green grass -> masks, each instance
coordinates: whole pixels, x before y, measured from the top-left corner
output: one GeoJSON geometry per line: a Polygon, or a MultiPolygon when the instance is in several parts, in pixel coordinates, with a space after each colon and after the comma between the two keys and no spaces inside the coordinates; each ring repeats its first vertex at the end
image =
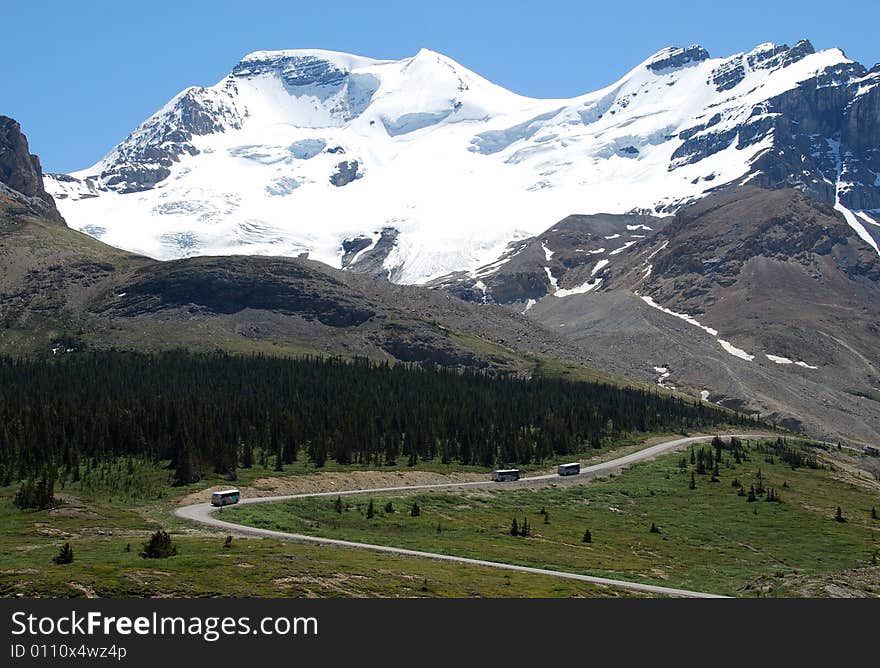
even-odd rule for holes
{"type": "MultiPolygon", "coordinates": [[[[234,539],[232,549],[223,548],[225,535],[199,528],[172,515],[181,498],[216,484],[230,484],[218,475],[184,487],[170,487],[171,472],[162,465],[136,458],[81,468],[78,482],[69,478],[56,484],[55,493],[62,501],[57,510],[19,511],[11,502],[19,486],[0,487],[0,596],[41,596],[62,597],[92,595],[107,597],[172,596],[181,597],[228,596],[320,596],[595,597],[633,595],[620,590],[554,578],[504,572],[491,569],[347,549],[301,545],[276,540],[234,539]],[[164,560],[146,560],[137,555],[150,533],[161,526],[172,532],[180,555],[164,560]],[[76,557],[73,564],[61,566],[51,562],[65,541],[72,544],[76,557]]],[[[258,465],[251,469],[239,469],[238,487],[252,485],[259,479],[309,475],[324,471],[372,470],[367,466],[342,466],[331,460],[320,470],[304,457],[281,472],[258,465]]],[[[415,467],[398,468],[446,473],[464,470],[456,465],[419,461],[415,467]]],[[[603,458],[611,456],[611,448],[592,452],[603,458]]],[[[464,467],[484,474],[488,469],[464,467]]]]}
{"type": "Polygon", "coordinates": [[[0,596],[51,597],[218,597],[378,597],[504,597],[508,596],[553,597],[584,596],[588,597],[621,596],[624,592],[588,584],[522,574],[508,574],[495,570],[363,551],[302,545],[279,541],[235,538],[230,549],[223,547],[224,535],[203,533],[172,536],[180,553],[168,559],[144,559],[137,554],[155,526],[135,511],[108,504],[87,504],[72,517],[63,515],[72,511],[69,505],[59,511],[22,511],[12,506],[9,488],[0,492],[0,596]],[[55,565],[51,561],[65,541],[71,543],[76,558],[71,565],[55,565]]]}
{"type": "MultiPolygon", "coordinates": [[[[525,490],[373,497],[377,516],[366,519],[367,495],[345,499],[350,508],[341,514],[335,512],[332,499],[313,499],[273,504],[243,506],[228,510],[227,519],[260,527],[612,577],[732,595],[752,595],[759,587],[775,596],[798,595],[803,583],[870,566],[880,538],[880,523],[870,519],[871,506],[876,504],[876,495],[829,469],[793,469],[777,460],[768,463],[764,454],[751,450],[749,461],[721,468],[720,483],[709,483],[709,475],[696,475],[696,490],[687,489],[693,465],[681,470],[678,453],[636,466],[618,477],[591,485],[525,490]],[[748,489],[761,469],[765,487],[775,487],[783,502],[747,502],[730,484],[735,477],[748,489]],[[533,533],[527,538],[509,536],[512,518],[528,517],[533,533]],[[838,504],[848,521],[840,524],[832,519],[838,504]],[[420,517],[410,517],[409,509],[414,500],[422,508],[420,517]],[[592,544],[580,541],[587,527],[592,533],[592,544]],[[383,510],[390,499],[396,511],[387,515],[383,510]],[[653,522],[661,529],[659,534],[648,533],[653,522]],[[549,524],[544,524],[541,507],[549,513],[549,524]]],[[[880,579],[875,568],[866,593],[880,593],[880,579]]]]}

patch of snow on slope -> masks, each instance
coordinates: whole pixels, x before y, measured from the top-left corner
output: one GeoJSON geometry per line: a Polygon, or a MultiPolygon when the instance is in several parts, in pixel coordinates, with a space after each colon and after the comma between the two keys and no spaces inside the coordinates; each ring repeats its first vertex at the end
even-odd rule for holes
{"type": "Polygon", "coordinates": [[[549,262],[552,258],[554,252],[549,249],[545,244],[546,243],[542,242],[541,245],[545,255],[545,261],[549,262]]]}
{"type": "Polygon", "coordinates": [[[860,217],[866,222],[872,225],[880,227],[880,222],[879,222],[864,211],[857,212],[857,214],[860,217]]]}
{"type": "Polygon", "coordinates": [[[638,240],[633,241],[628,241],[622,246],[610,252],[609,255],[615,255],[620,253],[638,242],[638,240]]]}
{"type": "Polygon", "coordinates": [[[603,259],[598,261],[591,271],[591,276],[594,276],[602,270],[606,266],[611,262],[607,259],[603,259]]]}
{"type": "Polygon", "coordinates": [[[785,357],[768,354],[764,355],[771,361],[778,364],[792,364],[793,360],[785,357]]]}
{"type": "MultiPolygon", "coordinates": [[[[682,320],[705,331],[714,337],[718,336],[718,331],[713,328],[703,325],[690,315],[676,312],[661,306],[654,301],[651,297],[643,295],[639,295],[643,301],[654,308],[668,314],[676,317],[682,320]]],[[[747,361],[754,361],[754,355],[751,355],[745,351],[734,346],[729,342],[718,337],[717,341],[725,351],[732,355],[747,361]]]]}
{"type": "Polygon", "coordinates": [[[583,294],[591,291],[599,286],[602,282],[602,278],[599,278],[589,281],[579,286],[569,289],[558,289],[553,293],[555,297],[561,298],[576,294],[583,294]]]}
{"type": "Polygon", "coordinates": [[[768,354],[764,355],[771,361],[778,364],[788,365],[793,364],[806,368],[811,369],[817,369],[818,367],[810,365],[808,363],[801,361],[796,361],[786,357],[779,356],[768,354]]]}
{"type": "Polygon", "coordinates": [[[713,328],[703,325],[690,315],[676,312],[661,306],[654,301],[650,296],[640,295],[641,299],[650,306],[665,313],[681,319],[690,324],[704,330],[711,335],[717,337],[719,332],[713,328]]]}
{"type": "Polygon", "coordinates": [[[559,289],[557,279],[553,275],[549,267],[544,267],[545,272],[555,292],[559,289]]]}
{"type": "Polygon", "coordinates": [[[860,238],[874,248],[875,252],[880,254],[880,250],[877,243],[852,211],[842,204],[840,198],[841,184],[842,162],[840,152],[840,142],[835,140],[825,139],[836,160],[835,204],[834,208],[842,214],[849,225],[856,232],[860,238]]]}
{"type": "Polygon", "coordinates": [[[670,377],[670,371],[668,367],[662,366],[655,366],[653,368],[656,373],[659,374],[656,382],[658,386],[662,387],[666,389],[675,389],[675,387],[671,385],[666,384],[666,380],[670,377]]]}
{"type": "Polygon", "coordinates": [[[349,266],[353,265],[364,255],[374,249],[380,238],[382,234],[374,233],[370,244],[356,253],[349,263],[349,266]]]}
{"type": "Polygon", "coordinates": [[[669,240],[665,240],[661,246],[651,253],[648,257],[649,261],[651,259],[664,249],[668,247],[669,243],[669,240]]]}
{"type": "Polygon", "coordinates": [[[725,351],[734,356],[747,361],[754,361],[755,356],[748,353],[741,349],[734,346],[727,341],[719,338],[717,341],[725,351]]]}

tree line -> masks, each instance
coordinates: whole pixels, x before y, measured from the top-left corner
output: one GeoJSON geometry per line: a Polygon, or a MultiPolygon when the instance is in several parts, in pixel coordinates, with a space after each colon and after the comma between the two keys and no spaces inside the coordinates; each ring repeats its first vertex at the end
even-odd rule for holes
{"type": "Polygon", "coordinates": [[[623,388],[607,384],[488,374],[481,372],[331,358],[285,358],[176,351],[151,354],[117,351],[92,351],[51,358],[14,359],[0,356],[0,485],[32,480],[27,494],[52,498],[51,482],[62,474],[76,481],[82,467],[134,456],[168,464],[178,485],[190,483],[211,472],[235,478],[237,468],[263,464],[280,469],[305,454],[319,468],[330,458],[341,464],[413,465],[420,459],[485,466],[535,463],[605,445],[615,438],[650,432],[706,429],[721,423],[746,423],[750,418],[696,402],[643,389],[623,388]]]}

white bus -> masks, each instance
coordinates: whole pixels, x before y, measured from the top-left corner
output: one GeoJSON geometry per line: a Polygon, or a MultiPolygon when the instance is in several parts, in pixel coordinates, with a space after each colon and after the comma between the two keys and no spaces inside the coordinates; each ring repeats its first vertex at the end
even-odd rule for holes
{"type": "Polygon", "coordinates": [[[520,477],[520,469],[499,469],[492,472],[492,480],[498,482],[518,480],[520,477]]]}
{"type": "Polygon", "coordinates": [[[217,491],[212,494],[211,503],[215,506],[223,506],[238,503],[240,496],[240,491],[237,489],[228,489],[230,490],[217,491]]]}
{"type": "Polygon", "coordinates": [[[558,467],[558,475],[562,476],[575,475],[580,474],[580,463],[570,463],[566,464],[560,464],[558,467]]]}

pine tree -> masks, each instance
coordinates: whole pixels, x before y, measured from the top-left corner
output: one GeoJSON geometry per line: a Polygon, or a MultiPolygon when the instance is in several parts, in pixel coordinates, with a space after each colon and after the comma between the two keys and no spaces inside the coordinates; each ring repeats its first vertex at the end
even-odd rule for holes
{"type": "Polygon", "coordinates": [[[174,544],[169,535],[164,529],[159,529],[153,534],[148,542],[143,544],[143,549],[139,556],[145,558],[168,558],[177,554],[177,546],[174,544]]]}
{"type": "Polygon", "coordinates": [[[755,490],[754,485],[750,485],[750,490],[748,494],[747,502],[755,502],[757,499],[755,492],[755,490]]]}
{"type": "Polygon", "coordinates": [[[583,536],[582,541],[584,543],[591,543],[592,538],[591,537],[591,533],[589,529],[586,529],[583,536]]]}
{"type": "Polygon", "coordinates": [[[847,521],[843,516],[841,507],[838,506],[836,510],[835,517],[834,516],[835,521],[842,523],[847,521]]]}
{"type": "Polygon", "coordinates": [[[878,518],[876,507],[872,507],[871,512],[871,518],[875,520],[879,519],[878,518]]]}
{"type": "Polygon", "coordinates": [[[65,543],[63,547],[60,550],[59,554],[53,558],[53,562],[60,565],[69,564],[74,561],[74,553],[69,543],[65,543]]]}
{"type": "Polygon", "coordinates": [[[441,523],[439,521],[436,528],[436,533],[441,533],[442,531],[441,523]]]}
{"type": "Polygon", "coordinates": [[[248,469],[253,468],[254,462],[254,451],[253,444],[248,440],[242,444],[242,455],[241,464],[243,468],[248,469]]]}
{"type": "Polygon", "coordinates": [[[366,513],[367,520],[368,519],[372,519],[375,515],[375,511],[373,499],[371,498],[369,501],[368,507],[366,513]]]}
{"type": "Polygon", "coordinates": [[[511,536],[518,536],[520,532],[518,523],[516,517],[512,518],[512,523],[509,532],[511,536]]]}
{"type": "Polygon", "coordinates": [[[659,534],[660,532],[659,528],[657,527],[655,523],[652,522],[649,532],[652,533],[659,534]]]}
{"type": "Polygon", "coordinates": [[[226,539],[225,539],[223,547],[226,548],[231,548],[233,543],[233,536],[231,535],[227,535],[226,539]]]}
{"type": "Polygon", "coordinates": [[[693,472],[691,472],[691,475],[689,485],[689,489],[693,491],[696,487],[695,476],[693,472]]]}
{"type": "Polygon", "coordinates": [[[390,501],[388,501],[385,506],[384,511],[387,514],[393,513],[394,511],[393,503],[390,501]]]}
{"type": "Polygon", "coordinates": [[[416,517],[420,516],[420,508],[416,501],[414,502],[411,508],[411,509],[410,513],[411,517],[416,517]]]}
{"type": "Polygon", "coordinates": [[[341,514],[343,511],[343,503],[341,497],[342,496],[337,496],[336,500],[334,502],[334,509],[336,513],[341,514]]]}

